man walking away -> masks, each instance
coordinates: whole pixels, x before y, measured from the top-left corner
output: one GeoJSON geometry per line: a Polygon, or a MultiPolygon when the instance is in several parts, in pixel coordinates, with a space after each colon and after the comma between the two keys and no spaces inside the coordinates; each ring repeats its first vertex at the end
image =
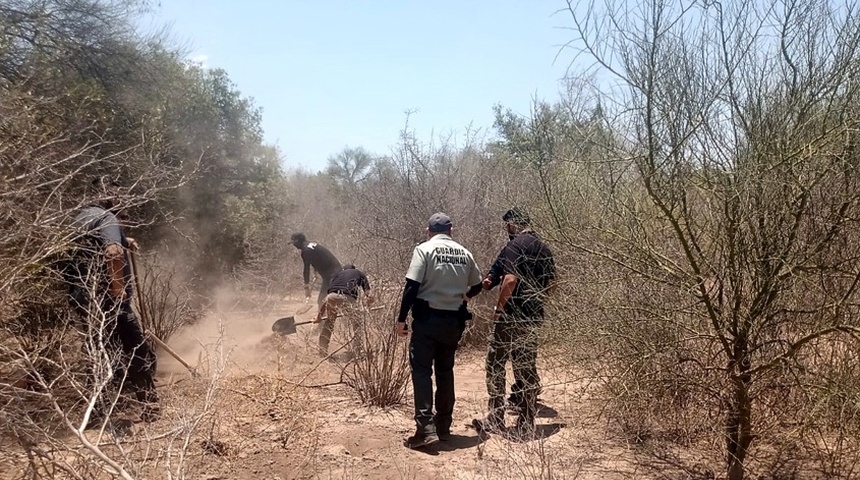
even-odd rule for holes
{"type": "Polygon", "coordinates": [[[544,316],[544,301],[555,277],[555,266],[551,250],[529,227],[529,217],[518,209],[511,209],[502,216],[510,238],[490,273],[483,281],[484,288],[491,289],[500,282],[501,290],[494,311],[492,330],[486,365],[486,380],[489,397],[487,418],[473,420],[473,425],[478,431],[499,432],[504,429],[505,364],[510,357],[515,379],[515,390],[511,397],[519,414],[516,426],[518,432],[523,435],[533,432],[537,407],[537,397],[540,386],[536,366],[538,343],[538,331],[544,316]]]}
{"type": "Polygon", "coordinates": [[[410,308],[412,312],[412,333],[409,349],[414,395],[414,415],[416,430],[414,435],[406,439],[405,445],[410,448],[419,448],[447,439],[450,434],[455,399],[453,370],[456,350],[465,327],[465,319],[468,314],[463,301],[481,292],[481,280],[479,270],[471,253],[451,238],[452,221],[445,213],[436,213],[428,220],[427,241],[415,247],[407,273],[404,291],[396,326],[396,333],[405,337],[408,333],[406,321],[410,308]],[[433,410],[434,401],[432,373],[436,372],[435,416],[433,410]]]}
{"type": "MultiPolygon", "coordinates": [[[[86,321],[85,326],[91,343],[105,349],[110,357],[114,385],[121,390],[129,390],[143,406],[141,419],[145,421],[155,420],[160,412],[153,378],[157,358],[145,339],[140,323],[133,312],[131,302],[133,290],[129,250],[138,246],[133,239],[126,237],[119,221],[113,210],[117,208],[118,186],[114,184],[105,185],[101,178],[92,183],[99,200],[81,211],[72,223],[79,233],[79,243],[71,271],[67,273],[71,305],[86,321]]],[[[102,394],[90,424],[103,420],[103,416],[108,414],[108,394],[102,394]]],[[[93,372],[98,370],[94,364],[93,372]]]]}
{"type": "Polygon", "coordinates": [[[358,307],[358,303],[360,292],[364,292],[367,306],[373,305],[373,298],[370,292],[371,288],[367,276],[352,264],[347,264],[332,277],[330,285],[320,307],[314,323],[323,322],[319,338],[319,355],[324,356],[328,355],[329,346],[336,319],[340,316],[345,316],[348,320],[352,337],[350,353],[353,358],[360,353],[362,344],[361,329],[358,307]]]}
{"type": "Polygon", "coordinates": [[[317,302],[320,307],[322,302],[328,291],[332,276],[343,268],[337,259],[328,249],[316,242],[308,242],[305,235],[300,232],[291,235],[291,242],[295,247],[301,251],[301,257],[303,261],[303,273],[304,291],[306,299],[310,299],[310,268],[313,267],[315,271],[321,278],[321,284],[317,302]]]}

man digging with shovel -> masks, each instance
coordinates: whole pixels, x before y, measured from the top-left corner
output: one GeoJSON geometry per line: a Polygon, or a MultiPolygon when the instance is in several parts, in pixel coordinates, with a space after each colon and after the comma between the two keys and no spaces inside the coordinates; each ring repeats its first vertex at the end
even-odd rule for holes
{"type": "MultiPolygon", "coordinates": [[[[111,378],[114,388],[132,395],[134,400],[142,406],[141,421],[153,421],[159,416],[160,410],[153,377],[155,369],[156,357],[145,337],[140,324],[132,309],[132,273],[129,252],[138,248],[134,239],[126,237],[118,217],[119,186],[99,178],[92,184],[97,200],[82,210],[73,221],[79,235],[79,243],[70,271],[66,272],[71,304],[84,319],[84,326],[93,346],[104,349],[110,357],[111,378]]],[[[95,425],[109,415],[111,406],[108,391],[103,390],[96,404],[88,425],[95,425]]],[[[93,360],[99,359],[101,355],[94,355],[93,360]]]]}
{"type": "Polygon", "coordinates": [[[310,271],[311,266],[321,278],[321,283],[317,301],[319,307],[322,303],[328,291],[332,277],[343,268],[333,253],[325,247],[315,242],[309,242],[303,233],[298,232],[291,235],[291,242],[293,246],[301,251],[301,256],[303,263],[303,271],[304,293],[307,301],[310,297],[310,271]]]}
{"type": "Polygon", "coordinates": [[[318,313],[313,323],[322,323],[319,339],[319,354],[327,357],[330,341],[336,320],[339,314],[348,320],[352,337],[350,351],[350,355],[354,358],[359,355],[362,344],[361,328],[358,307],[360,291],[364,292],[366,305],[371,306],[374,298],[370,295],[370,285],[365,274],[359,270],[352,264],[348,264],[331,278],[331,283],[323,300],[318,313]]]}

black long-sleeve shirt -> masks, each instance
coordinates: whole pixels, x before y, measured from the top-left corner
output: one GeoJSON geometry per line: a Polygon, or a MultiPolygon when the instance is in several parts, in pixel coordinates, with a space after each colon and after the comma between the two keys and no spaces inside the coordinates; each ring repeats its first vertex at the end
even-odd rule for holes
{"type": "Polygon", "coordinates": [[[370,291],[370,284],[365,274],[359,270],[354,268],[348,268],[336,273],[332,278],[327,293],[339,293],[347,295],[357,299],[359,295],[359,287],[367,293],[370,291]]]}
{"type": "Polygon", "coordinates": [[[305,284],[310,283],[310,269],[312,265],[314,269],[321,276],[330,278],[343,268],[337,258],[325,247],[315,242],[311,242],[301,249],[301,256],[304,264],[303,273],[303,280],[305,284]]]}

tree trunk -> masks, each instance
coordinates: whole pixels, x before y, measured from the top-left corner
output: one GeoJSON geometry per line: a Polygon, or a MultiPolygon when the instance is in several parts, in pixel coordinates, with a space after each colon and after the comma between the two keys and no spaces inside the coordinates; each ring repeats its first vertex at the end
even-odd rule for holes
{"type": "Polygon", "coordinates": [[[732,378],[733,394],[730,400],[727,415],[727,479],[732,480],[743,480],[745,472],[744,462],[753,439],[751,423],[751,400],[749,395],[750,383],[750,376],[748,372],[750,368],[749,360],[744,359],[736,364],[738,368],[738,374],[732,378]]]}

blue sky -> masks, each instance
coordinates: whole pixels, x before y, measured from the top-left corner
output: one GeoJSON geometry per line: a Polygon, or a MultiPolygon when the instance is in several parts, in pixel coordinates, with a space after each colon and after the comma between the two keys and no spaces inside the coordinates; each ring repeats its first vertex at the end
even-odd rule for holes
{"type": "Polygon", "coordinates": [[[299,166],[312,170],[324,169],[326,158],[347,146],[362,146],[374,153],[387,154],[403,128],[407,110],[414,110],[410,122],[420,139],[429,140],[431,134],[463,133],[468,125],[492,133],[492,105],[499,103],[526,114],[533,98],[556,99],[573,53],[563,51],[556,61],[561,45],[570,40],[570,16],[555,12],[566,5],[562,0],[331,0],[327,1],[199,0],[160,0],[150,20],[152,28],[169,24],[173,38],[185,44],[189,58],[227,71],[239,90],[263,109],[263,127],[267,143],[278,145],[287,166],[299,166]]]}

